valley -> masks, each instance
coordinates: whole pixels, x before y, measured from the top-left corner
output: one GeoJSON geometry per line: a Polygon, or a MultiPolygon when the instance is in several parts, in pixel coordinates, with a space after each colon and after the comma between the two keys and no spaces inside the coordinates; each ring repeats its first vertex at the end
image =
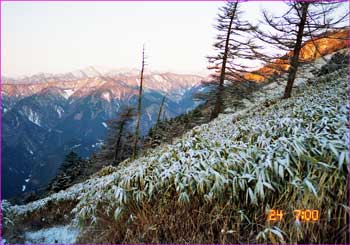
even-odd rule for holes
{"type": "MultiPolygon", "coordinates": [[[[103,74],[96,69],[91,67],[86,70],[69,74],[53,75],[37,75],[16,80],[4,78],[2,88],[2,131],[3,143],[2,147],[3,157],[3,198],[9,198],[29,191],[37,191],[44,187],[55,174],[66,154],[72,150],[85,159],[100,148],[106,138],[107,121],[117,117],[120,109],[125,105],[136,106],[139,75],[136,71],[111,72],[103,74]]],[[[156,122],[161,100],[166,96],[163,118],[172,118],[194,108],[198,103],[193,100],[192,95],[201,89],[201,82],[206,78],[199,76],[168,73],[159,74],[150,72],[146,75],[145,89],[143,99],[144,106],[142,118],[141,132],[144,136],[156,122]]]]}

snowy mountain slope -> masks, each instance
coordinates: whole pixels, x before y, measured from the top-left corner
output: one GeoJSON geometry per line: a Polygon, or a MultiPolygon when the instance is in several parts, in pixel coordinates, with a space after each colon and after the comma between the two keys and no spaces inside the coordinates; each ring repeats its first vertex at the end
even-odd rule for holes
{"type": "MultiPolygon", "coordinates": [[[[310,76],[312,85],[300,78],[291,99],[283,100],[279,99],[282,94],[280,88],[284,85],[272,84],[262,93],[267,97],[257,100],[262,96],[258,94],[256,102],[246,109],[237,113],[224,114],[212,122],[196,127],[171,145],[162,145],[133,161],[127,160],[121,164],[116,172],[106,176],[96,177],[46,198],[23,206],[11,206],[6,209],[5,217],[22,223],[32,222],[34,218],[51,212],[58,207],[71,207],[72,212],[65,210],[73,218],[65,222],[82,227],[76,242],[111,242],[115,243],[128,241],[147,242],[178,242],[179,236],[166,241],[155,235],[143,236],[150,227],[159,234],[169,232],[168,228],[175,225],[172,220],[175,216],[185,223],[196,221],[193,210],[197,210],[209,223],[203,226],[208,230],[214,229],[212,225],[220,225],[226,235],[225,221],[220,220],[220,214],[209,216],[218,209],[221,214],[226,213],[235,220],[237,215],[242,218],[238,222],[248,221],[252,225],[243,229],[252,229],[249,235],[248,241],[281,242],[301,242],[305,241],[318,242],[332,241],[337,230],[343,227],[342,223],[346,218],[346,167],[349,162],[348,150],[349,140],[347,120],[349,109],[347,102],[347,70],[341,70],[319,78],[310,76]],[[329,223],[326,218],[321,220],[319,227],[325,227],[316,237],[307,236],[310,228],[306,225],[302,231],[286,222],[278,227],[265,224],[264,214],[269,207],[278,207],[284,210],[292,210],[300,207],[300,203],[314,209],[320,209],[323,216],[327,213],[339,219],[340,223],[329,223]],[[159,213],[168,207],[186,211],[187,217],[166,215],[159,213]],[[98,227],[104,227],[104,235],[113,232],[115,241],[109,236],[93,236],[98,227]],[[103,222],[114,225],[109,232],[103,222]],[[154,219],[146,214],[156,215],[154,219]]],[[[245,241],[237,234],[229,242],[245,241]]],[[[206,239],[206,233],[200,233],[205,241],[222,241],[206,239]]],[[[52,221],[49,226],[57,225],[52,221]]],[[[183,239],[193,230],[187,229],[188,234],[183,239]]],[[[173,211],[175,215],[181,211],[173,211]]]]}
{"type": "MultiPolygon", "coordinates": [[[[67,92],[69,96],[78,97],[85,96],[101,88],[110,87],[113,93],[113,98],[121,99],[129,95],[133,90],[137,91],[137,87],[139,82],[139,72],[111,73],[105,73],[97,71],[95,68],[90,68],[96,71],[84,76],[74,75],[76,73],[70,73],[69,77],[65,74],[58,74],[46,75],[40,74],[24,78],[26,79],[17,79],[2,77],[2,94],[8,96],[24,98],[40,92],[45,89],[54,87],[67,92]]],[[[204,78],[200,76],[188,74],[162,73],[158,73],[148,72],[145,76],[145,88],[162,92],[163,93],[167,93],[171,96],[172,92],[185,90],[199,85],[204,78]]]]}
{"type": "MultiPolygon", "coordinates": [[[[4,142],[2,147],[3,157],[2,194],[4,198],[8,198],[29,195],[22,190],[24,185],[27,192],[37,191],[45,187],[50,179],[55,176],[56,171],[69,151],[74,149],[80,156],[85,158],[91,155],[106,137],[107,130],[104,124],[109,120],[117,117],[122,106],[128,104],[132,106],[137,104],[138,82],[139,72],[126,70],[119,72],[109,73],[91,67],[80,72],[75,72],[69,75],[59,75],[42,74],[17,80],[5,79],[2,85],[2,118],[3,126],[2,137],[4,142]],[[29,183],[23,180],[31,176],[29,183]]],[[[143,107],[144,111],[142,115],[141,134],[146,134],[156,121],[159,109],[159,105],[166,93],[167,99],[164,108],[166,118],[173,118],[195,107],[198,103],[193,100],[192,96],[200,87],[202,77],[194,75],[187,75],[168,73],[148,73],[145,79],[145,88],[143,96],[143,107]]]]}

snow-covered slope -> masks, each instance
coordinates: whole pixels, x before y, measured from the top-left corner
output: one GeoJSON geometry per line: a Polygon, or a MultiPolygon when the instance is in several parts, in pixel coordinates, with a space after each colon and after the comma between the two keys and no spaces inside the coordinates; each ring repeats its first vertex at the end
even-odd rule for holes
{"type": "MultiPolygon", "coordinates": [[[[333,199],[325,194],[330,187],[328,182],[320,182],[320,178],[331,171],[342,181],[346,181],[346,165],[349,161],[348,149],[349,141],[347,118],[349,110],[347,103],[347,71],[343,70],[318,78],[310,76],[312,84],[306,83],[305,79],[299,79],[292,98],[284,100],[279,99],[282,93],[280,88],[285,85],[272,84],[263,91],[256,95],[257,100],[246,109],[235,113],[222,114],[212,122],[196,127],[171,145],[163,145],[149,152],[145,155],[133,161],[127,160],[121,164],[116,172],[106,176],[96,177],[46,198],[23,206],[9,206],[4,216],[13,219],[23,219],[47,209],[49,204],[56,203],[74,202],[71,225],[80,225],[82,229],[80,234],[92,227],[99,224],[101,213],[108,217],[113,217],[117,225],[119,221],[135,222],[135,205],[142,207],[145,203],[156,205],[159,196],[170,199],[174,198],[185,206],[197,199],[207,203],[219,203],[222,199],[236,203],[237,207],[249,207],[253,210],[260,210],[258,206],[263,203],[265,208],[277,193],[285,199],[285,190],[292,188],[292,192],[308,193],[317,201],[309,203],[320,203],[320,207],[333,199]],[[304,172],[300,172],[301,164],[306,164],[304,172]]],[[[278,228],[269,227],[270,231],[277,235],[277,240],[281,242],[292,237],[278,228]]],[[[346,199],[331,204],[337,207],[342,205],[346,208],[346,199]]],[[[264,237],[265,227],[261,225],[259,236],[264,237]]],[[[249,210],[242,213],[248,216],[249,210]]]]}

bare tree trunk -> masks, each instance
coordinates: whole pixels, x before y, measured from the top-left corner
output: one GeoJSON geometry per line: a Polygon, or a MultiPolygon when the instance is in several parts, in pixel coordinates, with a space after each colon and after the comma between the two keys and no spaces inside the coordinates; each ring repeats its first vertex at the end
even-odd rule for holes
{"type": "Polygon", "coordinates": [[[293,51],[293,57],[292,57],[289,69],[287,85],[286,86],[283,98],[287,98],[291,97],[291,94],[294,82],[299,64],[299,56],[302,45],[302,40],[304,32],[304,28],[306,23],[307,15],[309,4],[308,2],[304,2],[301,11],[302,11],[301,16],[301,20],[298,27],[298,32],[297,37],[296,44],[293,51]]]}
{"type": "Polygon", "coordinates": [[[225,48],[220,75],[219,85],[217,89],[215,106],[214,109],[211,114],[210,119],[211,120],[217,117],[218,115],[222,110],[222,103],[223,105],[222,96],[224,88],[225,75],[226,71],[226,66],[229,48],[229,43],[233,20],[235,16],[235,14],[237,7],[238,2],[236,2],[233,9],[232,14],[227,32],[225,43],[225,48]]]}
{"type": "Polygon", "coordinates": [[[161,103],[157,119],[156,126],[157,127],[160,122],[161,118],[161,114],[163,109],[164,101],[165,103],[166,96],[164,96],[161,103]]]}
{"type": "Polygon", "coordinates": [[[124,128],[124,124],[126,123],[122,122],[120,126],[120,128],[119,133],[116,145],[114,157],[114,161],[117,161],[118,157],[118,156],[120,145],[121,140],[124,128]]]}
{"type": "Polygon", "coordinates": [[[143,84],[143,77],[145,62],[145,49],[143,45],[142,58],[142,65],[140,79],[139,93],[138,102],[136,122],[135,132],[134,136],[133,155],[133,159],[136,157],[138,140],[139,136],[139,129],[141,113],[142,92],[143,84]]]}

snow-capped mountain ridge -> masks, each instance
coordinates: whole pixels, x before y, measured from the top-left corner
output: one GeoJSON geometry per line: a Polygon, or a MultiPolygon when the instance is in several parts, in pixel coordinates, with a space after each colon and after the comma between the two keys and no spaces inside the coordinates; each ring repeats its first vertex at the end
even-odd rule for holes
{"type": "MultiPolygon", "coordinates": [[[[86,78],[75,78],[71,81],[65,77],[52,81],[25,83],[18,82],[2,84],[3,137],[5,140],[3,146],[3,182],[8,192],[3,196],[12,196],[23,192],[22,186],[26,185],[25,191],[35,190],[41,186],[45,185],[48,179],[52,177],[63,158],[73,146],[80,145],[73,149],[82,156],[87,157],[97,150],[96,145],[106,137],[106,121],[117,117],[121,107],[127,104],[135,107],[137,102],[139,74],[129,75],[125,74],[116,76],[102,75],[95,68],[85,71],[86,78]],[[33,177],[29,183],[24,183],[25,176],[31,173],[33,177]]],[[[145,76],[143,99],[143,109],[141,133],[145,135],[155,122],[162,99],[165,94],[167,98],[163,109],[166,117],[171,118],[179,115],[195,107],[198,103],[193,100],[192,96],[201,86],[202,77],[194,75],[182,75],[170,73],[159,73],[145,76]]],[[[51,77],[46,74],[41,74],[41,77],[51,77]]]]}
{"type": "MultiPolygon", "coordinates": [[[[89,66],[82,69],[79,69],[71,72],[59,73],[38,73],[31,75],[24,75],[15,77],[4,75],[1,78],[3,84],[31,84],[53,82],[57,82],[72,81],[82,79],[101,77],[109,77],[111,78],[118,77],[140,76],[140,70],[136,68],[109,68],[98,66],[89,66]]],[[[157,71],[153,71],[145,70],[143,74],[148,75],[171,74],[176,74],[184,76],[191,76],[194,74],[180,73],[167,72],[157,71]]]]}
{"type": "MultiPolygon", "coordinates": [[[[55,88],[63,90],[62,94],[68,99],[71,97],[78,97],[80,98],[91,94],[99,90],[109,89],[111,93],[111,97],[117,99],[122,99],[137,92],[137,88],[139,85],[139,75],[137,74],[128,73],[108,75],[108,73],[100,73],[94,68],[90,69],[96,73],[83,73],[86,75],[80,76],[70,76],[66,74],[64,76],[58,75],[51,76],[42,74],[19,80],[3,78],[2,94],[7,96],[21,98],[27,97],[44,91],[48,88],[55,88]]],[[[200,86],[201,82],[206,78],[195,75],[185,75],[170,73],[159,73],[155,74],[146,74],[145,77],[144,88],[161,92],[170,96],[172,93],[183,94],[187,90],[195,86],[200,86]]]]}

